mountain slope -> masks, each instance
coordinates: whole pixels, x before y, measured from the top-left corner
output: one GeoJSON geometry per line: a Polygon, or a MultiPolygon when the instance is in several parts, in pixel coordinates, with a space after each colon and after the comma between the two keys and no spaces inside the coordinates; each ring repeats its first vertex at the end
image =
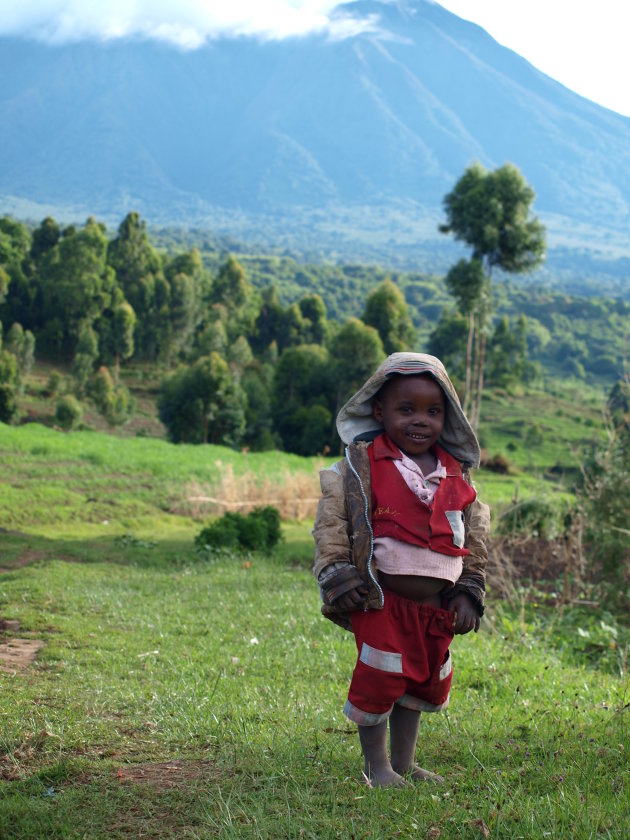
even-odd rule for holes
{"type": "Polygon", "coordinates": [[[491,167],[514,161],[537,192],[536,210],[562,230],[599,231],[602,241],[626,230],[630,216],[630,120],[590,103],[542,74],[517,55],[497,44],[486,32],[426,0],[362,0],[347,7],[353,14],[378,19],[374,30],[336,42],[315,37],[264,43],[253,39],[218,40],[196,51],[185,52],[153,42],[119,41],[52,46],[13,39],[0,39],[0,117],[3,127],[3,161],[0,170],[0,195],[9,207],[28,201],[111,218],[136,207],[152,222],[199,222],[205,219],[276,218],[296,225],[307,217],[311,229],[323,234],[373,228],[396,249],[423,229],[433,232],[443,196],[474,158],[491,167]]]}

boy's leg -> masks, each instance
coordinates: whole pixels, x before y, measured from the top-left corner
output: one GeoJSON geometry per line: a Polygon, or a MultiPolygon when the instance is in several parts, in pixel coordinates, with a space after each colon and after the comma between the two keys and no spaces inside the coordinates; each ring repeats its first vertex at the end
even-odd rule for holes
{"type": "Polygon", "coordinates": [[[444,781],[442,777],[424,769],[415,764],[415,752],[417,743],[421,712],[395,704],[389,719],[390,723],[391,766],[394,772],[401,775],[409,773],[414,780],[441,782],[444,781]]]}
{"type": "Polygon", "coordinates": [[[393,770],[387,752],[387,719],[378,724],[373,726],[358,725],[358,730],[365,763],[365,775],[373,785],[383,787],[404,785],[402,777],[393,770]]]}

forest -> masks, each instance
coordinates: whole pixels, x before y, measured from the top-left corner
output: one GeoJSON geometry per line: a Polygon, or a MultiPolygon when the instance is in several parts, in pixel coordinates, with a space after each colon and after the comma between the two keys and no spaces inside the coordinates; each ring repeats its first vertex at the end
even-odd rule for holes
{"type": "MultiPolygon", "coordinates": [[[[291,257],[242,254],[238,259],[203,240],[198,247],[174,250],[156,246],[139,214],[131,212],[113,234],[92,217],[82,227],[62,226],[50,217],[34,228],[8,217],[0,219],[0,320],[3,330],[0,370],[0,420],[18,423],[20,389],[35,357],[62,363],[71,370],[71,385],[61,389],[58,377],[51,376],[50,395],[56,399],[59,425],[76,423],[83,403],[95,407],[112,426],[126,423],[133,411],[133,400],[120,375],[121,366],[148,365],[160,380],[159,415],[172,441],[217,443],[256,450],[277,448],[307,456],[339,447],[333,420],[340,405],[386,354],[404,348],[434,353],[444,359],[458,387],[464,385],[467,320],[444,278],[418,273],[389,272],[369,265],[301,264],[291,257]]],[[[530,285],[504,274],[494,282],[484,365],[486,389],[544,388],[558,378],[596,384],[608,391],[623,378],[630,303],[621,300],[573,296],[530,285]]]]}

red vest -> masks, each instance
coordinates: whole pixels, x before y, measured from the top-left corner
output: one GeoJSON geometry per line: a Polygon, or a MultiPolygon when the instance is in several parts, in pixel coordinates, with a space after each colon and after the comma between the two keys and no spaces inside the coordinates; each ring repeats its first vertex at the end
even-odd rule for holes
{"type": "Polygon", "coordinates": [[[463,479],[460,463],[437,444],[431,449],[446,469],[448,475],[440,480],[431,508],[421,502],[408,486],[393,461],[401,459],[400,451],[383,432],[368,449],[371,469],[372,525],[374,537],[389,537],[408,543],[428,548],[436,552],[451,556],[464,556],[469,553],[457,535],[463,535],[463,510],[476,499],[476,491],[463,479]],[[458,547],[454,540],[462,543],[462,547],[458,547]]]}

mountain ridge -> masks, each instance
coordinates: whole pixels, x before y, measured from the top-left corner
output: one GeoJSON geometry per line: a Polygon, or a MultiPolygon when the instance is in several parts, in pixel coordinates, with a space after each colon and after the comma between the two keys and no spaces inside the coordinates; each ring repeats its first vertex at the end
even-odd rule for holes
{"type": "Polygon", "coordinates": [[[378,0],[360,0],[337,10],[376,21],[371,30],[337,41],[313,35],[276,42],[222,38],[188,53],[157,42],[135,40],[53,46],[12,38],[0,38],[0,71],[6,81],[0,94],[0,117],[5,128],[3,165],[0,169],[0,201],[18,215],[44,207],[58,208],[63,216],[93,213],[110,221],[135,208],[153,224],[207,225],[237,236],[284,234],[286,241],[323,241],[334,251],[373,254],[415,253],[437,240],[442,198],[473,159],[492,169],[508,161],[517,165],[537,192],[535,211],[549,227],[551,252],[589,248],[605,261],[630,256],[624,237],[630,218],[630,121],[573,93],[491,38],[485,30],[426,0],[389,3],[378,0]]]}

